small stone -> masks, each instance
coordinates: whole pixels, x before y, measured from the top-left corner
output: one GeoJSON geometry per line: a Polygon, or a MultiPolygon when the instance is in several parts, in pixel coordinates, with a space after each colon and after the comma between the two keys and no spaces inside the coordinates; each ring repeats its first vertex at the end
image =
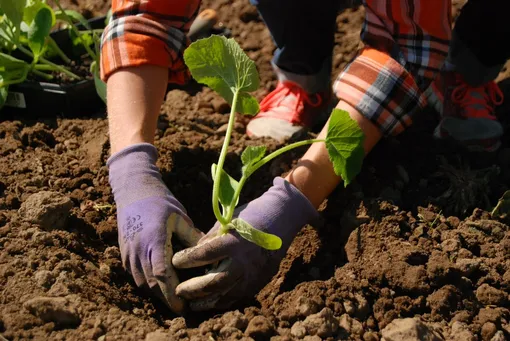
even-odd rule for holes
{"type": "Polygon", "coordinates": [[[485,283],[476,289],[476,296],[479,302],[485,305],[491,305],[502,306],[507,300],[508,296],[504,291],[497,289],[485,283]]]}
{"type": "Polygon", "coordinates": [[[381,334],[385,341],[443,341],[444,339],[435,331],[418,319],[412,318],[406,318],[402,319],[395,319],[382,330],[381,334]]]}
{"type": "Polygon", "coordinates": [[[71,199],[61,193],[49,191],[42,191],[31,195],[25,202],[23,202],[19,210],[19,214],[24,220],[42,226],[40,227],[47,230],[54,229],[62,229],[65,225],[70,211],[73,206],[71,199]]]}
{"type": "Polygon", "coordinates": [[[46,322],[53,322],[58,325],[63,326],[75,326],[79,324],[81,320],[74,304],[70,300],[65,297],[45,297],[39,296],[24,302],[23,307],[31,313],[46,322]]]}

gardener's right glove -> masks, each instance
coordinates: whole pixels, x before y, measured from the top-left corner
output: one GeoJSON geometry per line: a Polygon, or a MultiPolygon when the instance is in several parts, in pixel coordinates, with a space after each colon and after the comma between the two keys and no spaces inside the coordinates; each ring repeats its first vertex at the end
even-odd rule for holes
{"type": "Polygon", "coordinates": [[[237,211],[237,215],[257,229],[279,236],[282,240],[282,247],[276,251],[268,251],[240,237],[238,233],[232,231],[222,236],[218,236],[218,223],[202,238],[197,246],[177,252],[173,258],[173,263],[176,268],[190,268],[214,264],[221,261],[217,267],[206,275],[193,278],[182,283],[176,289],[177,294],[190,301],[191,310],[199,311],[213,309],[225,309],[242,299],[253,297],[271,278],[277,271],[280,263],[295,236],[304,225],[313,221],[318,217],[317,211],[305,196],[291,184],[282,178],[275,178],[272,187],[260,197],[252,201],[237,211]]]}
{"type": "Polygon", "coordinates": [[[203,235],[199,230],[195,229],[184,208],[163,183],[160,173],[156,165],[157,151],[153,145],[146,143],[141,143],[126,148],[110,157],[107,163],[109,170],[109,178],[117,208],[118,236],[123,265],[133,277],[137,286],[150,288],[159,297],[176,313],[180,313],[184,308],[184,302],[175,295],[175,289],[179,282],[171,261],[173,254],[171,239],[174,233],[185,246],[194,246],[203,235]]]}

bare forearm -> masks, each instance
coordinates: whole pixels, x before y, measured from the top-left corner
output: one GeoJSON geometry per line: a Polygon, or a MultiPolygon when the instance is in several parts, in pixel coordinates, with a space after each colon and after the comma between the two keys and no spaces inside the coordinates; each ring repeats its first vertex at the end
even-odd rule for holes
{"type": "Polygon", "coordinates": [[[112,154],[132,144],[145,142],[153,143],[160,107],[164,97],[168,81],[168,69],[164,67],[149,65],[140,66],[122,69],[112,74],[109,78],[107,84],[108,119],[109,123],[111,150],[112,154]]]}
{"type": "MultiPolygon", "coordinates": [[[[341,178],[335,174],[324,143],[316,143],[311,146],[297,165],[285,178],[301,191],[310,201],[316,208],[327,198],[340,182],[341,178]]],[[[351,106],[341,100],[336,108],[345,110],[349,112],[352,119],[357,121],[365,136],[364,148],[366,155],[374,147],[381,138],[381,134],[378,128],[351,106]]],[[[317,138],[321,139],[325,139],[327,134],[327,123],[317,138]]]]}

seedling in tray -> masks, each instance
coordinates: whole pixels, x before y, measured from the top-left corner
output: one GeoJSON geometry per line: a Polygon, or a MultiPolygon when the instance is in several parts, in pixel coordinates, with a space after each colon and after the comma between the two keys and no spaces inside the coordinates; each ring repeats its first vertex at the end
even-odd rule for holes
{"type": "Polygon", "coordinates": [[[256,115],[259,110],[258,101],[248,93],[257,90],[259,86],[259,77],[254,62],[250,60],[234,39],[230,39],[220,36],[212,36],[192,43],[186,50],[184,54],[184,60],[195,80],[200,83],[206,84],[221,95],[231,106],[231,110],[226,134],[217,165],[212,165],[213,188],[212,203],[214,213],[221,226],[219,230],[220,235],[226,234],[232,229],[238,232],[240,236],[264,248],[271,250],[278,250],[283,243],[279,237],[256,229],[247,222],[238,218],[233,219],[235,207],[238,203],[241,190],[250,176],[259,168],[281,154],[294,148],[315,143],[325,143],[336,174],[342,178],[346,187],[360,171],[364,156],[363,143],[364,136],[356,121],[352,120],[346,111],[334,109],[330,117],[326,139],[310,139],[290,144],[266,156],[265,146],[247,147],[241,155],[242,167],[242,175],[239,181],[235,180],[223,170],[225,160],[237,112],[247,115],[256,115]]]}
{"type": "Polygon", "coordinates": [[[53,0],[60,10],[55,11],[47,5],[45,0],[0,0],[0,108],[5,104],[9,85],[24,82],[27,78],[28,74],[31,73],[42,79],[49,80],[54,79],[50,72],[59,72],[74,80],[80,80],[79,76],[70,71],[65,65],[72,61],[68,58],[51,37],[50,32],[58,20],[66,22],[70,27],[78,43],[82,44],[93,61],[91,65],[91,73],[94,77],[97,92],[102,99],[106,101],[106,88],[104,83],[100,80],[98,67],[99,59],[99,38],[100,32],[93,30],[83,16],[77,12],[63,9],[60,4],[59,0],[53,0]],[[61,58],[64,65],[57,64],[47,59],[46,54],[50,51],[61,58]],[[12,52],[17,50],[32,61],[28,62],[12,56],[12,52]],[[74,22],[82,24],[88,31],[80,32],[74,22]]]}

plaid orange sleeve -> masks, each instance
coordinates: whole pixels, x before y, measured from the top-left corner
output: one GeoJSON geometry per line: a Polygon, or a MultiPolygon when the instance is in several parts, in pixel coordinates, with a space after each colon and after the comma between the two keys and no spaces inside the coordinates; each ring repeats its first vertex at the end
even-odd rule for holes
{"type": "Polygon", "coordinates": [[[411,125],[413,116],[427,105],[424,92],[439,71],[447,55],[451,33],[451,1],[421,0],[364,0],[366,14],[361,34],[364,46],[353,61],[349,63],[334,83],[334,90],[337,96],[354,107],[377,126],[384,135],[398,134],[411,125]]]}
{"type": "Polygon", "coordinates": [[[200,0],[112,0],[112,19],[103,32],[101,43],[101,77],[105,82],[111,74],[121,68],[143,65],[155,65],[169,68],[169,82],[183,84],[188,80],[189,76],[181,55],[189,42],[186,35],[197,12],[200,4],[200,0]]]}

